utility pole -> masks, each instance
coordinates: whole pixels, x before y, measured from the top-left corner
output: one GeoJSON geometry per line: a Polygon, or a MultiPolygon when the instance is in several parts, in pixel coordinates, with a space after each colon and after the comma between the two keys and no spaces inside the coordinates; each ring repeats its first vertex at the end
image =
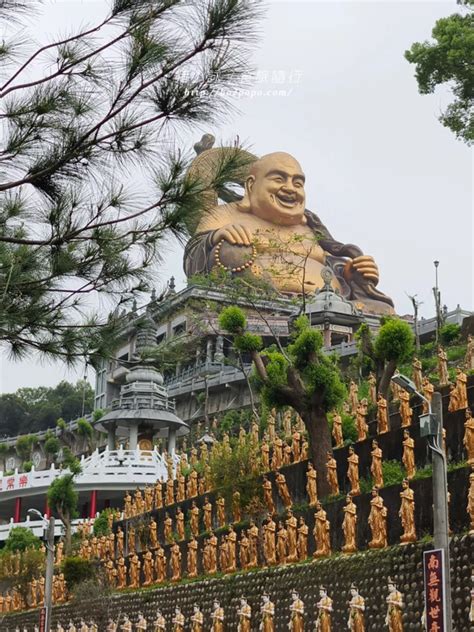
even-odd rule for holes
{"type": "Polygon", "coordinates": [[[428,436],[428,442],[433,458],[432,462],[433,496],[434,547],[444,551],[445,566],[444,579],[444,592],[446,600],[445,632],[452,632],[451,593],[450,554],[449,545],[449,516],[446,456],[442,448],[443,444],[442,432],[443,428],[443,420],[442,397],[439,392],[434,392],[432,399],[432,410],[436,425],[436,435],[428,436]]]}
{"type": "Polygon", "coordinates": [[[438,271],[439,261],[435,259],[434,263],[435,269],[435,287],[433,288],[433,292],[435,301],[436,315],[436,334],[435,339],[437,344],[439,341],[439,335],[441,324],[441,304],[440,293],[438,285],[438,271]]]}
{"type": "Polygon", "coordinates": [[[54,567],[54,545],[55,523],[55,519],[52,515],[49,520],[46,530],[46,546],[47,552],[46,561],[45,584],[45,608],[46,612],[45,623],[45,632],[50,632],[51,628],[52,600],[53,575],[54,567]]]}

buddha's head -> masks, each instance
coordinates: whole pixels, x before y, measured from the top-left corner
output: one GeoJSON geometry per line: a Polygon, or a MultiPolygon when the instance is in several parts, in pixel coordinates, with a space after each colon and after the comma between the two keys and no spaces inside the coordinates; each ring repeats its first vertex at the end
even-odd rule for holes
{"type": "Polygon", "coordinates": [[[282,152],[276,152],[264,156],[252,164],[245,185],[245,195],[241,205],[242,209],[270,222],[281,225],[293,225],[304,223],[305,199],[305,177],[299,163],[289,154],[282,152]]]}

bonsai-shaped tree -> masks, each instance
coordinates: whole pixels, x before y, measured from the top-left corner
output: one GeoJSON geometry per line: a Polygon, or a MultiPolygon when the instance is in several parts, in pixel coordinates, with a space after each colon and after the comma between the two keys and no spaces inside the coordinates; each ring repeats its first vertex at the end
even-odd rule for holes
{"type": "Polygon", "coordinates": [[[319,488],[322,496],[330,493],[326,476],[326,464],[327,452],[331,450],[331,436],[327,417],[327,413],[338,406],[345,397],[345,388],[341,380],[339,370],[332,358],[324,354],[322,350],[323,341],[320,332],[311,328],[305,315],[298,317],[293,324],[290,344],[285,348],[281,346],[263,349],[263,342],[261,337],[246,331],[247,322],[244,312],[239,308],[234,306],[224,309],[221,313],[219,319],[220,326],[234,336],[234,346],[238,352],[250,354],[254,364],[257,387],[264,403],[271,407],[291,406],[302,418],[309,436],[311,457],[317,471],[319,488]]]}

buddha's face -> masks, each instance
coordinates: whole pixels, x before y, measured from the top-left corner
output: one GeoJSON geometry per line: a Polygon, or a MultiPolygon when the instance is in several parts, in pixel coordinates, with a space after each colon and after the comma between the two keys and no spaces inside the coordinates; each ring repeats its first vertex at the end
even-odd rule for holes
{"type": "Polygon", "coordinates": [[[305,177],[299,164],[293,157],[288,154],[282,152],[270,154],[257,161],[253,166],[251,173],[247,180],[246,189],[252,213],[265,220],[282,225],[291,225],[301,223],[304,217],[305,203],[305,192],[304,187],[305,177]]]}

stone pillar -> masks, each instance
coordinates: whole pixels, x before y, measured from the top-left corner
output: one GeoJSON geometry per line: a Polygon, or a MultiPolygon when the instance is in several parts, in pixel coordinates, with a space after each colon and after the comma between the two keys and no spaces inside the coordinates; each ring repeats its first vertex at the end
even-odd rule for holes
{"type": "Polygon", "coordinates": [[[21,497],[17,497],[15,500],[14,515],[14,522],[17,523],[21,522],[21,517],[22,501],[21,497]]]}
{"type": "Polygon", "coordinates": [[[116,436],[116,428],[117,427],[113,426],[108,428],[108,441],[107,445],[109,450],[111,451],[115,450],[116,436]]]}
{"type": "Polygon", "coordinates": [[[132,423],[131,425],[130,423],[129,440],[129,450],[136,450],[138,445],[138,423],[132,423]]]}
{"type": "Polygon", "coordinates": [[[89,517],[91,518],[95,518],[97,511],[97,490],[93,490],[91,491],[90,500],[90,508],[89,517]]]}
{"type": "Polygon", "coordinates": [[[224,339],[222,335],[218,335],[216,341],[216,349],[214,357],[215,362],[222,363],[224,360],[224,355],[223,351],[224,347],[224,339]]]}
{"type": "Polygon", "coordinates": [[[331,331],[328,325],[327,329],[326,326],[323,333],[323,341],[324,347],[330,347],[331,345],[331,331]]]}
{"type": "Polygon", "coordinates": [[[173,427],[169,429],[168,442],[168,450],[167,450],[169,454],[173,454],[175,452],[176,444],[176,431],[173,427]]]}
{"type": "Polygon", "coordinates": [[[206,348],[206,361],[208,364],[212,363],[212,348],[213,342],[211,338],[209,338],[207,339],[206,348]]]}

